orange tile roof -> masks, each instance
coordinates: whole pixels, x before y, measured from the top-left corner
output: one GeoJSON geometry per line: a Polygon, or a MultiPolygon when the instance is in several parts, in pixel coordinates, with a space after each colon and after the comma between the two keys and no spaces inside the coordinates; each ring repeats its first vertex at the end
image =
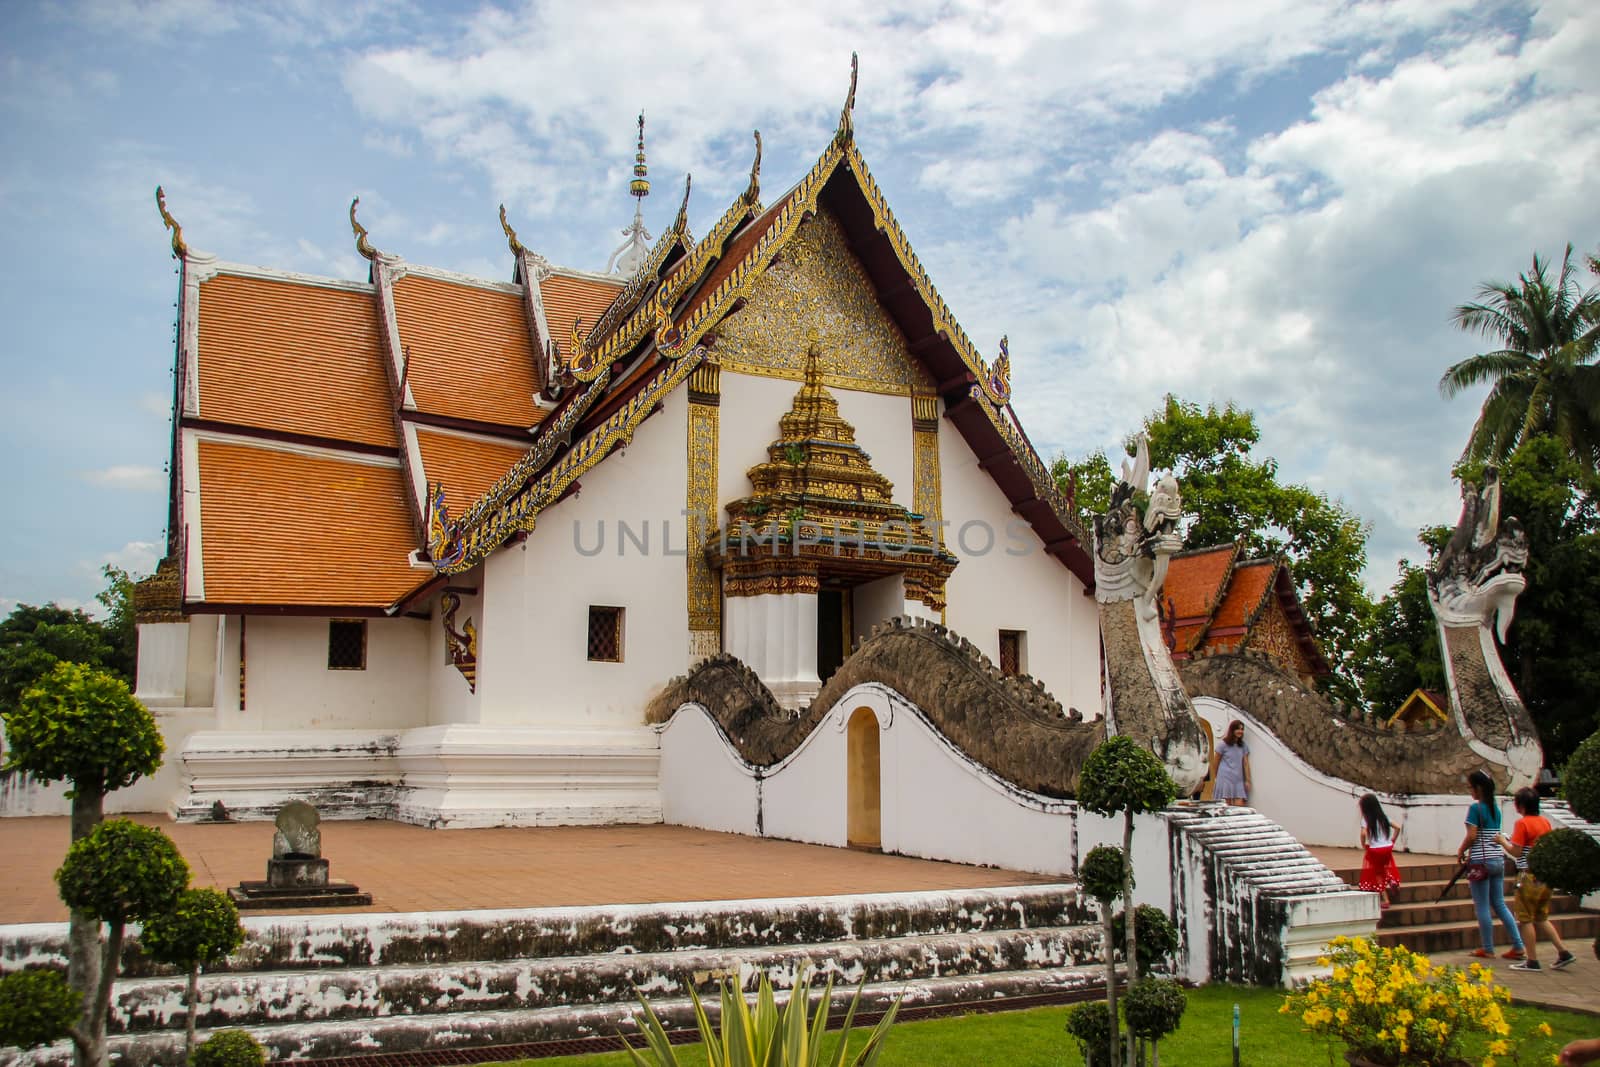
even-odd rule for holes
{"type": "Polygon", "coordinates": [[[1209,615],[1230,573],[1235,553],[1235,547],[1232,543],[1176,555],[1170,560],[1162,594],[1172,601],[1174,617],[1181,618],[1209,615]]]}
{"type": "Polygon", "coordinates": [[[407,379],[418,408],[425,412],[510,426],[530,427],[543,417],[532,401],[535,388],[532,348],[521,297],[517,294],[456,283],[412,272],[394,283],[395,313],[402,346],[407,355],[407,379]]]}
{"type": "Polygon", "coordinates": [[[427,574],[409,567],[407,554],[418,547],[399,468],[235,443],[203,440],[199,442],[201,537],[205,601],[226,604],[274,604],[386,607],[422,583],[427,574]]]}
{"type": "Polygon", "coordinates": [[[393,421],[392,391],[384,369],[373,297],[363,292],[222,273],[200,284],[198,364],[200,418],[235,424],[398,448],[393,421]]]}
{"type": "Polygon", "coordinates": [[[499,443],[447,433],[418,429],[417,437],[427,483],[442,482],[445,488],[445,500],[453,514],[460,515],[481,497],[528,449],[511,443],[499,443]]]}
{"type": "Polygon", "coordinates": [[[582,330],[586,335],[624,288],[621,279],[615,285],[595,279],[581,278],[553,273],[540,282],[540,294],[545,310],[546,322],[561,352],[566,356],[569,346],[568,342],[575,319],[582,318],[582,330]]]}
{"type": "Polygon", "coordinates": [[[1213,618],[1212,629],[1243,626],[1248,623],[1262,602],[1277,572],[1277,562],[1273,560],[1257,560],[1239,563],[1235,568],[1226,593],[1213,618]]]}

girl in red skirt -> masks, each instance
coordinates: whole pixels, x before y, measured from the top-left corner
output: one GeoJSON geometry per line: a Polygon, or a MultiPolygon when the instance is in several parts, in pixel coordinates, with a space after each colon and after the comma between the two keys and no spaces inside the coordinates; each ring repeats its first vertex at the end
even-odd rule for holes
{"type": "Polygon", "coordinates": [[[1400,885],[1399,871],[1393,857],[1393,851],[1402,826],[1398,823],[1391,823],[1375,795],[1370,793],[1360,797],[1359,808],[1363,821],[1360,833],[1361,846],[1366,850],[1357,888],[1363,891],[1380,893],[1382,910],[1390,906],[1390,891],[1400,885]]]}

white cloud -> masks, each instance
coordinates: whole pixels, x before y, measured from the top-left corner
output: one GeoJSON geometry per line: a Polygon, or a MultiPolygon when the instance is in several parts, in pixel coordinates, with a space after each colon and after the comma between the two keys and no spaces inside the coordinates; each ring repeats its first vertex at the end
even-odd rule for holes
{"type": "Polygon", "coordinates": [[[94,568],[97,574],[101,565],[110,565],[123,570],[137,578],[147,576],[153,573],[160,558],[162,547],[155,542],[141,541],[133,541],[125,544],[120,548],[103,554],[94,568]]]}
{"type": "Polygon", "coordinates": [[[136,465],[114,465],[105,468],[83,472],[82,477],[91,484],[110,489],[146,492],[156,492],[165,491],[168,485],[167,475],[158,468],[136,465]]]}

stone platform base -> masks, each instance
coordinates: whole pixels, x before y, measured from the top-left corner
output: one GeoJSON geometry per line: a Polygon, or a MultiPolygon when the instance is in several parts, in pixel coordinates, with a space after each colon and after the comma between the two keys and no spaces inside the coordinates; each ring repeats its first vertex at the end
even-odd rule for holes
{"type": "Polygon", "coordinates": [[[219,800],[234,819],[271,820],[288,800],[305,800],[325,819],[391,819],[434,828],[660,823],[659,738],[651,727],[518,727],[457,724],[386,732],[367,731],[195,732],[182,748],[183,790],[170,813],[180,821],[203,821],[219,800]]]}
{"type": "Polygon", "coordinates": [[[327,884],[284,887],[274,886],[265,881],[247,881],[229,889],[228,895],[240,909],[270,909],[281,910],[305,908],[340,908],[366,906],[372,903],[372,895],[360,891],[356,886],[347,883],[331,882],[327,884]]]}

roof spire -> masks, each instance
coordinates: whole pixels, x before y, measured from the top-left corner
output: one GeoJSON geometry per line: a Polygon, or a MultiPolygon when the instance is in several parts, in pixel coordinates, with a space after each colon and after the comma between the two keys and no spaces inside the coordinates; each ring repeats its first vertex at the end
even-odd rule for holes
{"type": "Polygon", "coordinates": [[[514,256],[521,256],[526,250],[518,238],[517,234],[508,221],[505,205],[502,203],[499,207],[499,219],[507,238],[510,250],[514,256]]]}
{"type": "Polygon", "coordinates": [[[379,253],[372,245],[368,239],[368,231],[356,220],[356,210],[359,203],[359,196],[352,200],[349,211],[349,218],[356,241],[358,254],[371,261],[375,261],[379,253]]]}
{"type": "Polygon", "coordinates": [[[760,171],[762,156],[762,139],[759,130],[754,130],[753,134],[755,143],[755,153],[751,168],[749,182],[743,198],[754,213],[759,213],[761,209],[760,196],[760,171]]]}
{"type": "Polygon", "coordinates": [[[855,102],[859,65],[857,53],[852,52],[850,81],[847,96],[841,112],[836,139],[841,144],[845,144],[853,139],[853,110],[855,102]]]}
{"type": "Polygon", "coordinates": [[[621,232],[626,239],[612,254],[606,268],[606,273],[634,274],[647,258],[651,236],[644,225],[642,217],[642,200],[649,195],[650,187],[644,140],[644,111],[638,115],[638,132],[636,156],[629,191],[636,201],[635,215],[631,224],[621,232]]]}
{"type": "Polygon", "coordinates": [[[171,245],[173,254],[175,258],[183,259],[187,253],[187,246],[183,240],[181,227],[167,210],[163,188],[158,185],[155,193],[159,211],[163,220],[164,226],[171,231],[171,245]]]}

